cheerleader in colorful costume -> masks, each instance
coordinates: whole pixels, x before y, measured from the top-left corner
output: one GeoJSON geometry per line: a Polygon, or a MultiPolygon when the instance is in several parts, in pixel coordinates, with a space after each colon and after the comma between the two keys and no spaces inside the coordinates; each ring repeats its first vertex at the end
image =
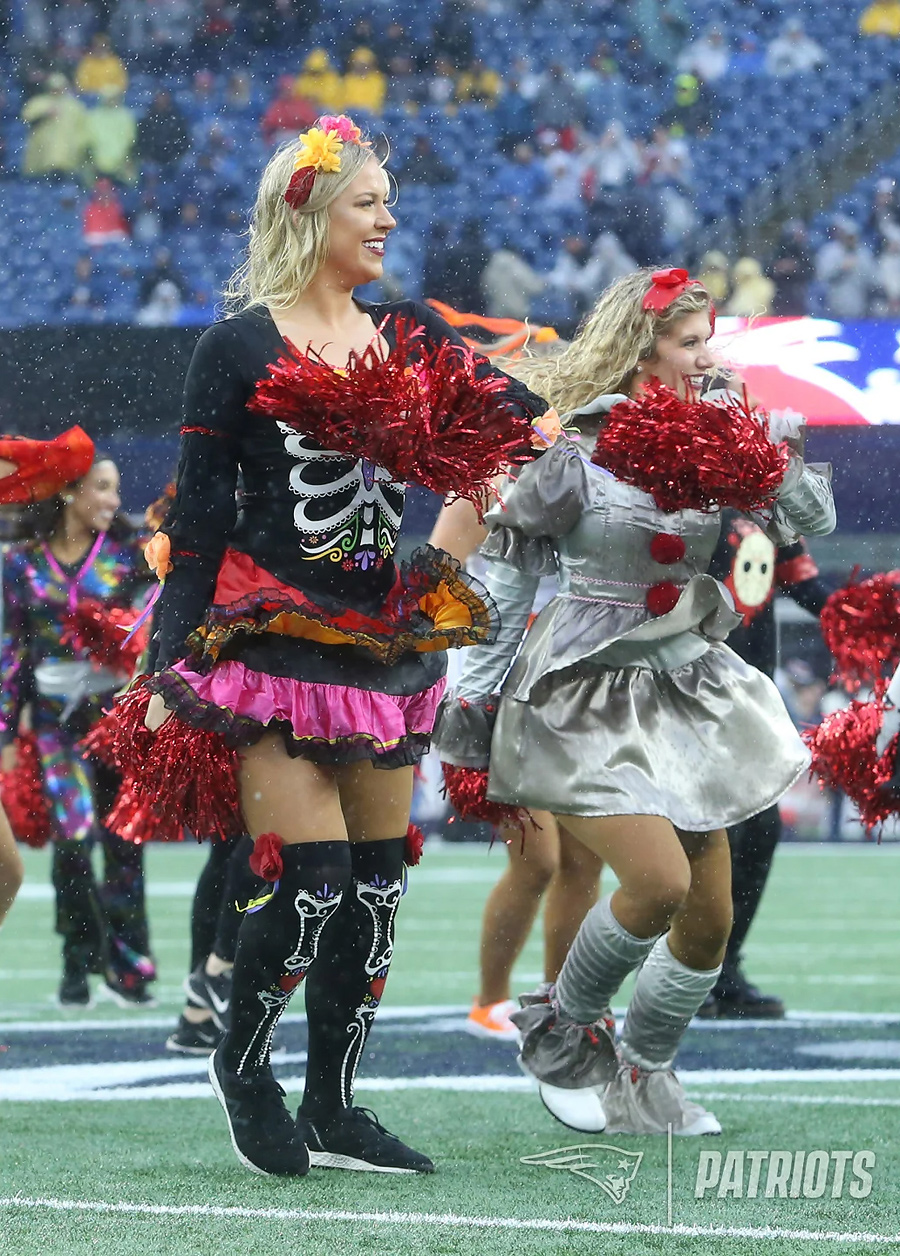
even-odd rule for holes
{"type": "Polygon", "coordinates": [[[210,1077],[241,1163],[259,1173],[301,1176],[313,1165],[380,1172],[431,1172],[433,1165],[352,1103],[354,1075],[387,977],[403,876],[414,765],[428,747],[444,674],[445,648],[490,640],[497,626],[491,602],[448,555],[427,546],[401,566],[393,558],[408,480],[441,492],[480,493],[503,464],[531,459],[532,418],[546,408],[540,400],[480,359],[430,310],[412,303],[372,304],[353,298],[353,287],[379,279],[393,218],[387,207],[388,179],[354,124],[329,117],[275,154],[263,174],[252,222],[248,262],[232,286],[237,312],[202,335],[189,369],[177,493],[165,533],[149,552],[166,578],[159,614],[159,672],[119,703],[121,754],[137,803],[200,834],[248,832],[255,840],[253,867],[272,883],[241,923],[233,971],[229,1030],[210,1060],[210,1077]],[[271,1035],[292,993],[304,977],[309,1038],[305,1093],[296,1123],[288,1116],[270,1066],[271,1035]]]}
{"type": "Polygon", "coordinates": [[[18,756],[35,757],[37,797],[29,835],[13,820],[18,837],[38,843],[53,840],[52,878],[56,899],[56,929],[63,939],[63,972],[58,999],[63,1005],[84,1006],[90,1002],[89,973],[103,974],[103,992],[125,1006],[151,1004],[148,983],[155,979],[144,899],[142,849],[103,829],[99,822],[115,795],[119,780],[103,764],[84,760],[79,744],[97,721],[116,690],[130,678],[136,653],[119,648],[128,631],[109,621],[130,614],[149,584],[141,546],[130,525],[119,516],[119,474],[113,461],[103,458],[58,494],[23,511],[21,532],[33,539],[11,546],[5,555],[3,584],[2,691],[0,695],[5,783],[28,770],[18,756]],[[104,853],[104,882],[98,886],[92,864],[92,847],[98,838],[104,853]],[[30,735],[20,738],[25,708],[29,714],[30,735]],[[40,816],[46,831],[35,831],[40,816]]]}
{"type": "Polygon", "coordinates": [[[544,1104],[564,1123],[583,1131],[698,1134],[720,1131],[716,1117],[688,1099],[671,1069],[683,1032],[717,979],[731,925],[730,862],[725,829],[770,806],[807,767],[808,756],[771,681],[728,649],[723,640],[740,619],[725,588],[705,573],[720,531],[717,504],[745,508],[767,502],[766,531],[775,541],[831,531],[835,521],[829,479],[774,442],[746,404],[713,405],[696,397],[714,364],[707,346],[713,313],[708,293],[680,270],[633,273],[606,290],[573,343],[556,361],[516,370],[585,433],[592,416],[600,431],[596,443],[560,436],[549,450],[529,466],[486,518],[492,529],[482,551],[489,561],[485,581],[497,603],[503,627],[497,643],[468,653],[459,687],[444,702],[437,741],[451,790],[464,799],[487,766],[486,797],[499,803],[550,810],[562,826],[610,864],[620,887],[587,913],[548,1001],[529,1001],[511,1016],[521,1031],[521,1065],[538,1080],[544,1104]],[[521,639],[538,577],[556,568],[561,594],[544,609],[527,635],[498,697],[496,692],[521,639]],[[627,975],[640,969],[617,1047],[609,1004],[627,975]]]}
{"type": "MultiPolygon", "coordinates": [[[[84,474],[90,469],[94,453],[93,443],[82,429],[76,427],[50,441],[16,437],[0,437],[0,505],[25,504],[53,496],[69,481],[84,474]]],[[[0,806],[0,926],[5,918],[22,883],[24,868],[15,843],[15,838],[4,810],[0,806]]]]}

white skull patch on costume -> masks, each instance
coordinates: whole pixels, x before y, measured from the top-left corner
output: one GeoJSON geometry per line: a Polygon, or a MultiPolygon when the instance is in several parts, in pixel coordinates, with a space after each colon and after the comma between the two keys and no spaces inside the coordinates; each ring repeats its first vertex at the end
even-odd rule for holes
{"type": "Polygon", "coordinates": [[[749,623],[769,601],[774,590],[777,553],[774,544],[756,524],[744,519],[735,519],[728,540],[734,547],[731,570],[725,582],[733,595],[737,611],[743,615],[745,624],[749,623]]]}
{"type": "Polygon", "coordinates": [[[406,488],[405,484],[392,480],[389,472],[365,458],[354,462],[340,454],[322,449],[312,438],[299,433],[289,425],[279,421],[277,425],[283,436],[285,450],[297,463],[290,473],[289,486],[299,499],[294,511],[294,526],[300,534],[300,549],[307,561],[325,559],[341,564],[344,570],[377,570],[392,557],[402,517],[406,488]]]}

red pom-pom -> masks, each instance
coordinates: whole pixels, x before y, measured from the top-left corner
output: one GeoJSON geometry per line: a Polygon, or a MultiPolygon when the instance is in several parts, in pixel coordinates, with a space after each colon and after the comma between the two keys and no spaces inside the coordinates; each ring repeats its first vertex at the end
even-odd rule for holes
{"type": "Polygon", "coordinates": [[[459,816],[466,819],[481,820],[495,825],[512,824],[524,829],[523,817],[528,814],[520,807],[489,801],[486,796],[488,776],[487,770],[442,763],[445,791],[446,795],[459,816]]]}
{"type": "Polygon", "coordinates": [[[672,582],[664,581],[651,586],[648,590],[646,597],[646,605],[652,615],[659,616],[666,614],[675,608],[682,591],[680,587],[672,582]]]}
{"type": "Polygon", "coordinates": [[[82,599],[72,614],[67,617],[61,641],[80,653],[86,653],[97,666],[104,666],[131,676],[147,644],[149,626],[140,628],[126,643],[126,638],[138,619],[139,611],[119,607],[109,607],[94,599],[82,599]]]}
{"type": "Polygon", "coordinates": [[[413,867],[419,864],[424,849],[425,839],[421,829],[410,822],[406,833],[404,853],[404,863],[409,867],[413,867]]]}
{"type": "Polygon", "coordinates": [[[686,552],[686,546],[682,537],[671,533],[658,533],[652,538],[649,549],[652,560],[661,565],[671,565],[683,560],[686,552]]]}
{"type": "Polygon", "coordinates": [[[803,738],[812,753],[812,773],[818,776],[822,785],[844,793],[857,805],[863,825],[870,830],[898,811],[898,800],[885,791],[884,786],[892,777],[898,740],[895,736],[880,758],[876,751],[876,741],[883,721],[883,706],[880,700],[864,703],[854,700],[848,707],[826,716],[816,728],[804,731],[803,738]]]}
{"type": "Polygon", "coordinates": [[[78,748],[85,757],[92,756],[107,766],[114,769],[118,768],[115,752],[115,745],[117,733],[117,721],[113,712],[108,712],[98,720],[79,744],[78,748]]]}
{"type": "Polygon", "coordinates": [[[10,772],[0,773],[0,798],[14,835],[18,841],[35,848],[42,848],[51,837],[50,817],[44,793],[40,759],[35,734],[29,733],[16,737],[16,767],[10,772]]]}
{"type": "Polygon", "coordinates": [[[249,858],[249,865],[254,874],[269,882],[274,882],[280,879],[284,869],[281,851],[284,844],[282,839],[277,833],[269,832],[261,835],[255,839],[253,851],[249,858]]]}
{"type": "Polygon", "coordinates": [[[346,371],[337,371],[313,355],[305,355],[291,345],[291,354],[269,367],[270,377],[259,382],[247,408],[287,423],[325,448],[353,459],[387,470],[397,482],[413,481],[444,497],[449,494],[470,500],[479,512],[492,492],[492,481],[501,469],[532,460],[530,421],[515,414],[504,395],[505,381],[494,374],[478,378],[480,361],[472,351],[448,341],[430,349],[424,344],[423,329],[410,320],[396,320],[396,346],[385,359],[375,343],[360,355],[353,355],[346,371]]]}
{"type": "MultiPolygon", "coordinates": [[[[239,765],[237,751],[227,745],[221,733],[195,727],[172,714],[154,734],[146,729],[144,722],[151,694],[144,678],[116,703],[114,711],[118,726],[113,748],[117,761],[143,818],[153,816],[156,840],[182,840],[186,828],[198,838],[226,838],[245,831],[240,805],[238,781],[239,765]]],[[[126,838],[120,816],[107,819],[108,828],[126,838]]]]}
{"type": "Polygon", "coordinates": [[[611,409],[599,433],[592,460],[612,472],[620,480],[650,493],[661,510],[669,512],[687,509],[706,510],[730,507],[746,512],[764,509],[774,501],[790,461],[786,445],[773,445],[768,438],[766,416],[751,409],[747,400],[712,403],[692,398],[682,399],[672,390],[655,381],[646,386],[638,399],[619,403],[611,409]]]}
{"type": "Polygon", "coordinates": [[[863,685],[872,687],[877,695],[883,694],[889,680],[900,661],[900,570],[875,575],[858,582],[854,572],[846,586],[833,592],[821,610],[820,621],[824,641],[835,659],[837,676],[854,691],[863,685]]]}
{"type": "Polygon", "coordinates": [[[136,798],[130,779],[125,778],[121,783],[112,808],[104,822],[108,828],[122,838],[136,845],[155,840],[184,840],[184,831],[180,829],[175,832],[165,832],[149,801],[136,798]]]}

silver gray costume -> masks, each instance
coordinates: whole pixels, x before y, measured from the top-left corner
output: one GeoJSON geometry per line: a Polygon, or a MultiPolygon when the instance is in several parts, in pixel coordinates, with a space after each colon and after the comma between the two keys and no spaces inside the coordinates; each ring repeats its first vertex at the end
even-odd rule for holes
{"type": "MultiPolygon", "coordinates": [[[[470,649],[459,685],[444,701],[435,742],[444,761],[478,767],[489,765],[489,799],[580,816],[639,814],[666,816],[680,830],[705,831],[738,823],[774,803],[808,766],[809,757],[772,682],[728,648],[723,641],[740,620],[727,589],[706,573],[719,533],[719,513],[662,512],[647,493],[623,483],[590,461],[584,445],[561,436],[553,447],[523,471],[486,518],[492,529],[481,551],[488,562],[485,583],[499,606],[502,628],[495,645],[470,649]],[[539,576],[557,572],[560,594],[545,607],[521,641],[539,576]],[[650,556],[651,541],[660,533],[682,538],[685,554],[679,561],[660,563],[650,556]],[[653,587],[663,583],[677,585],[678,603],[666,613],[653,614],[646,603],[653,587]]],[[[828,469],[810,467],[794,453],[771,516],[760,521],[776,543],[832,531],[835,521],[828,469]]],[[[602,398],[606,409],[621,398],[602,398]]]]}

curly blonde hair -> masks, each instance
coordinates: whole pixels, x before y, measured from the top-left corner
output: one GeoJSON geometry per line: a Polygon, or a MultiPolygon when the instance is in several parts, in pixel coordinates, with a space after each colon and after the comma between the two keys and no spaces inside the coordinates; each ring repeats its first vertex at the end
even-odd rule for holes
{"type": "Polygon", "coordinates": [[[652,285],[653,268],[644,268],[620,279],[604,291],[570,343],[560,354],[551,357],[527,359],[516,364],[516,374],[530,390],[541,396],[562,415],[569,414],[601,394],[629,392],[638,364],[653,356],[658,337],[668,332],[675,323],[686,315],[710,311],[711,301],[708,291],[698,283],[687,289],[660,314],[643,309],[642,300],[652,285]]]}
{"type": "MultiPolygon", "coordinates": [[[[264,168],[251,218],[247,256],[231,277],[224,291],[226,309],[230,312],[261,306],[282,310],[291,307],[327,259],[329,244],[329,207],[349,186],[370,160],[376,160],[383,170],[384,162],[375,157],[371,148],[361,143],[345,143],[341,152],[341,170],[317,175],[307,202],[297,209],[291,208],[283,199],[294,170],[299,141],[293,139],[281,144],[264,168]]],[[[391,184],[387,173],[383,171],[387,188],[391,184]]]]}

